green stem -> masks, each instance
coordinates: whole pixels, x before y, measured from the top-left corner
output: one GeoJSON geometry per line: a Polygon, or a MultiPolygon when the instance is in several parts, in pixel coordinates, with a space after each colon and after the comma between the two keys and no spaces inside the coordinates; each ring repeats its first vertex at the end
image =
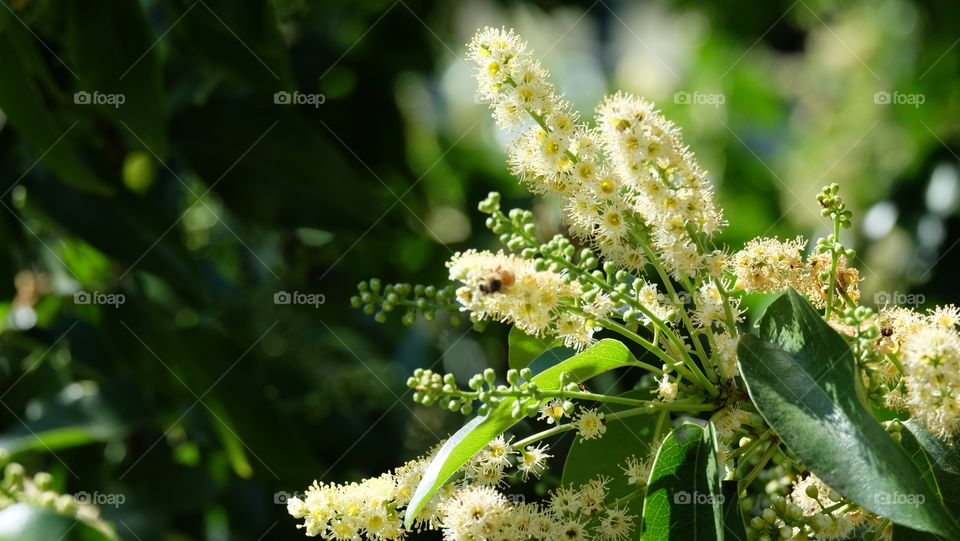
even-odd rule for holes
{"type": "Polygon", "coordinates": [[[691,366],[684,363],[679,363],[659,348],[654,347],[653,344],[619,324],[609,320],[603,320],[598,322],[601,326],[613,330],[630,339],[649,350],[663,360],[667,365],[672,367],[689,379],[693,381],[706,390],[713,396],[719,396],[719,391],[703,374],[694,362],[691,366]]]}
{"type": "MultiPolygon", "coordinates": [[[[576,429],[578,423],[574,422],[569,422],[531,435],[514,443],[512,447],[521,449],[531,444],[551,436],[563,433],[570,430],[576,429]]],[[[651,409],[646,407],[633,408],[608,414],[605,414],[605,420],[619,420],[631,417],[650,413],[651,409]]]]}
{"type": "MultiPolygon", "coordinates": [[[[639,239],[639,243],[646,253],[651,264],[656,271],[668,292],[674,300],[678,299],[678,296],[670,278],[660,264],[656,255],[647,243],[639,239]]],[[[705,362],[706,355],[699,340],[696,339],[694,328],[685,308],[678,311],[696,349],[697,354],[700,358],[701,362],[705,362]]],[[[692,296],[694,291],[688,291],[692,296]]]]}
{"type": "Polygon", "coordinates": [[[771,443],[754,468],[749,472],[747,476],[743,478],[738,486],[739,492],[745,490],[755,479],[779,449],[779,443],[771,443]]]}
{"type": "Polygon", "coordinates": [[[835,248],[835,244],[839,243],[840,229],[840,222],[839,217],[834,217],[834,246],[831,246],[831,268],[827,285],[828,291],[828,295],[824,315],[825,319],[829,319],[832,309],[837,270],[839,259],[839,253],[835,248]]]}
{"type": "Polygon", "coordinates": [[[664,402],[653,400],[632,399],[628,398],[578,391],[569,392],[560,390],[561,391],[541,391],[542,395],[546,397],[551,397],[570,398],[584,400],[589,400],[612,403],[641,407],[644,406],[654,409],[663,409],[675,411],[711,411],[716,409],[716,405],[703,403],[693,403],[681,401],[669,402],[664,402]]]}

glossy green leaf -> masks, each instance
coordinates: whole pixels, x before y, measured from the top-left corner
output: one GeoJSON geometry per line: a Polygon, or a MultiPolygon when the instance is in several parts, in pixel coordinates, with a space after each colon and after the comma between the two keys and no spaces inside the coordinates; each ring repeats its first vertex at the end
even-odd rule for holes
{"type": "MultiPolygon", "coordinates": [[[[490,441],[518,422],[510,415],[515,399],[505,399],[499,406],[485,416],[476,416],[445,442],[426,471],[407,508],[405,522],[409,526],[426,503],[441,486],[454,475],[461,466],[490,441]]],[[[626,365],[635,359],[625,345],[616,340],[606,339],[600,341],[590,348],[561,362],[537,374],[531,379],[543,390],[559,389],[561,373],[570,373],[573,381],[581,382],[609,370],[626,365]]]]}
{"type": "MultiPolygon", "coordinates": [[[[636,485],[628,485],[622,467],[628,458],[633,456],[642,461],[647,459],[651,453],[651,446],[656,433],[658,423],[669,423],[669,418],[653,411],[651,414],[628,417],[620,420],[607,421],[606,426],[607,430],[602,438],[586,440],[577,438],[571,446],[564,464],[562,479],[562,485],[582,485],[599,476],[609,477],[613,480],[608,486],[610,498],[616,499],[626,496],[637,490],[636,485]]],[[[642,515],[643,498],[636,498],[628,503],[630,513],[638,518],[642,515]]],[[[629,391],[620,395],[627,398],[642,399],[649,399],[650,394],[648,389],[629,391]]],[[[607,414],[630,408],[630,406],[615,404],[607,404],[602,408],[607,414]]]]}
{"type": "Polygon", "coordinates": [[[538,374],[568,359],[577,354],[576,350],[562,346],[554,347],[543,352],[530,362],[528,366],[534,375],[538,374]]]}
{"type": "Polygon", "coordinates": [[[0,541],[109,541],[111,538],[75,518],[60,514],[53,511],[25,503],[18,503],[0,510],[0,541]]]}
{"type": "Polygon", "coordinates": [[[946,441],[926,430],[918,420],[910,419],[903,424],[925,451],[932,466],[932,471],[935,478],[945,504],[956,519],[960,519],[960,439],[954,438],[950,441],[946,441]]]}
{"type": "Polygon", "coordinates": [[[960,528],[923,480],[915,464],[887,434],[858,397],[854,359],[846,341],[822,320],[818,312],[797,292],[790,290],[771,304],[759,323],[759,336],[748,334],[743,336],[738,347],[738,363],[750,396],[763,417],[798,458],[827,484],[865,508],[901,524],[947,537],[960,537],[960,528]]]}
{"type": "Polygon", "coordinates": [[[899,445],[904,451],[914,464],[919,472],[921,477],[926,483],[932,492],[940,499],[942,499],[942,494],[938,484],[934,470],[934,466],[920,442],[909,430],[901,429],[899,445]]]}
{"type": "Polygon", "coordinates": [[[656,455],[644,503],[641,536],[645,540],[724,540],[737,541],[746,539],[746,533],[739,505],[736,482],[723,481],[717,457],[717,442],[715,430],[709,423],[706,428],[692,423],[684,423],[666,437],[656,455]]]}

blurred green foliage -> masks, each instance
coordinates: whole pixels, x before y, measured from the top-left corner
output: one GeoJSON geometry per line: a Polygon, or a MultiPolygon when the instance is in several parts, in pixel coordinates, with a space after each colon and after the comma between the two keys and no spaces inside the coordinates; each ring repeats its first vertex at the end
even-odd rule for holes
{"type": "MultiPolygon", "coordinates": [[[[390,281],[440,283],[451,251],[493,244],[473,207],[491,188],[503,191],[508,204],[531,204],[529,197],[505,172],[503,146],[483,106],[476,103],[462,45],[479,25],[509,25],[528,37],[566,94],[588,117],[600,96],[615,89],[645,94],[683,128],[688,142],[714,176],[730,225],[722,240],[733,248],[756,235],[816,234],[821,227],[814,198],[821,185],[837,181],[856,216],[850,243],[860,251],[866,292],[920,292],[928,303],[958,299],[957,219],[960,88],[955,6],[945,1],[777,2],[552,2],[522,3],[328,0],[323,3],[207,0],[88,1],[0,0],[0,239],[6,248],[0,261],[0,445],[29,468],[52,471],[61,491],[125,495],[125,504],[102,509],[122,539],[298,539],[282,499],[314,480],[348,480],[392,467],[433,444],[462,420],[419,408],[403,397],[406,373],[436,364],[461,376],[505,363],[506,329],[492,325],[484,336],[439,321],[381,326],[347,306],[357,281],[375,275],[390,281]],[[286,96],[322,96],[322,103],[282,103],[286,96]],[[309,294],[323,304],[297,304],[309,294]]],[[[562,230],[551,202],[536,201],[545,232],[562,230]]]]}

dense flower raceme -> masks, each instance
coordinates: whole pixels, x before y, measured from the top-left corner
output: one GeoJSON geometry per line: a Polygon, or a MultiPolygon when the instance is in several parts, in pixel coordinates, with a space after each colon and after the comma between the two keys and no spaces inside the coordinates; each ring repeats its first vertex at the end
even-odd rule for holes
{"type": "MultiPolygon", "coordinates": [[[[521,498],[512,498],[498,489],[506,480],[508,469],[515,467],[525,478],[530,474],[538,476],[548,455],[544,446],[531,446],[517,452],[502,437],[495,440],[463,467],[459,480],[448,483],[430,501],[414,525],[414,530],[442,530],[444,539],[452,541],[472,541],[486,539],[586,540],[617,541],[627,540],[634,527],[634,518],[624,508],[609,500],[608,492],[611,479],[599,477],[579,487],[568,486],[556,490],[544,502],[528,503],[521,498]]],[[[343,485],[314,483],[303,496],[288,499],[288,512],[304,522],[301,526],[307,535],[339,540],[366,538],[384,540],[402,539],[406,533],[402,525],[402,515],[430,459],[419,458],[378,477],[343,485]]],[[[624,467],[628,472],[643,466],[634,465],[624,467]]]]}
{"type": "MultiPolygon", "coordinates": [[[[618,92],[599,103],[593,123],[585,121],[561,96],[524,42],[510,30],[485,28],[468,45],[481,95],[491,106],[496,123],[509,134],[508,160],[511,171],[534,194],[544,194],[561,208],[569,234],[543,239],[530,210],[501,210],[500,195],[492,193],[478,205],[488,226],[506,248],[499,251],[468,250],[455,254],[447,264],[451,285],[440,287],[363,281],[352,303],[380,321],[400,309],[405,323],[450,312],[453,325],[465,313],[480,331],[488,321],[504,323],[548,346],[587,350],[603,332],[646,352],[628,365],[645,373],[631,396],[597,394],[567,371],[548,387],[541,388],[531,367],[508,370],[502,380],[491,367],[462,384],[455,376],[418,368],[407,382],[415,402],[469,415],[507,414],[539,424],[541,430],[516,441],[503,434],[459,468],[459,472],[436,492],[411,524],[414,529],[441,530],[448,540],[633,539],[644,517],[630,516],[628,501],[644,497],[655,455],[666,434],[658,432],[643,453],[620,455],[618,478],[599,477],[582,486],[560,486],[540,502],[518,501],[504,493],[512,484],[539,477],[550,467],[551,451],[541,440],[570,431],[581,444],[602,445],[611,426],[635,415],[659,415],[666,433],[674,416],[699,416],[714,429],[719,470],[755,502],[748,523],[755,539],[844,539],[854,534],[889,540],[891,524],[830,488],[794,457],[748,397],[736,357],[744,317],[739,303],[744,294],[778,294],[792,289],[802,293],[849,345],[867,398],[899,420],[913,419],[946,442],[960,434],[960,310],[950,305],[922,313],[898,307],[883,307],[877,312],[859,304],[859,271],[851,265],[857,255],[839,237],[852,220],[835,184],[825,187],[817,199],[834,232],[810,246],[806,239],[755,238],[738,251],[715,247],[711,238],[725,225],[707,176],[681,138],[679,130],[645,99],[618,92]],[[607,498],[611,487],[633,487],[628,496],[607,498]]],[[[309,535],[332,539],[398,539],[405,534],[402,517],[432,455],[360,484],[314,484],[303,498],[291,500],[289,509],[309,535]]],[[[893,440],[901,428],[898,420],[883,424],[893,440]]]]}

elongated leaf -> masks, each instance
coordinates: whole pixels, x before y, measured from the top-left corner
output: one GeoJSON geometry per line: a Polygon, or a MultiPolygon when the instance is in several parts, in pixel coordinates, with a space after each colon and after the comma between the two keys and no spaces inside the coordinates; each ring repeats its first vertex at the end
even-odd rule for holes
{"type": "Polygon", "coordinates": [[[28,420],[21,417],[23,423],[14,423],[11,428],[0,435],[0,448],[11,454],[37,449],[49,451],[83,445],[96,441],[109,441],[123,436],[140,421],[139,412],[145,409],[137,394],[121,389],[106,389],[75,396],[76,388],[61,393],[49,403],[43,403],[43,413],[35,419],[28,420]]]}
{"type": "Polygon", "coordinates": [[[643,508],[642,527],[640,537],[645,540],[661,540],[680,539],[711,540],[716,538],[713,516],[713,505],[707,498],[709,494],[706,465],[710,455],[710,448],[703,443],[704,430],[698,424],[686,423],[669,433],[657,453],[652,469],[643,508]]]}
{"type": "Polygon", "coordinates": [[[932,471],[939,487],[945,504],[956,519],[960,519],[960,442],[955,438],[949,442],[938,437],[926,430],[918,420],[912,419],[903,423],[916,440],[923,448],[932,465],[932,471]]]}
{"type": "MultiPolygon", "coordinates": [[[[637,485],[628,485],[622,466],[629,457],[633,456],[640,460],[644,460],[650,455],[657,424],[662,419],[659,413],[646,414],[613,421],[607,421],[606,425],[607,429],[602,438],[587,440],[577,439],[571,446],[565,462],[562,477],[562,485],[581,485],[599,476],[604,476],[613,479],[608,488],[610,497],[615,499],[627,496],[637,490],[637,485]]],[[[631,514],[639,518],[643,510],[643,498],[636,498],[627,504],[631,514]]],[[[628,398],[647,399],[651,396],[648,389],[629,391],[620,395],[628,398]]],[[[615,404],[608,404],[602,408],[607,414],[630,408],[630,406],[615,404]]]]}
{"type": "Polygon", "coordinates": [[[915,529],[927,531],[950,538],[960,538],[960,529],[921,477],[921,473],[903,450],[891,439],[858,398],[856,383],[857,374],[852,354],[844,339],[825,323],[815,309],[792,289],[773,302],[759,322],[759,337],[749,334],[742,337],[738,349],[738,362],[750,396],[763,417],[801,461],[829,485],[868,510],[915,529]]]}
{"type": "MultiPolygon", "coordinates": [[[[429,499],[468,460],[494,438],[519,422],[510,415],[515,399],[506,399],[485,416],[478,416],[471,420],[445,442],[427,469],[406,510],[405,522],[408,528],[429,499]]],[[[581,382],[606,371],[629,364],[634,358],[625,345],[616,340],[604,339],[590,348],[543,371],[531,379],[543,390],[554,390],[560,388],[560,375],[566,372],[571,374],[573,381],[581,382]]]]}
{"type": "Polygon", "coordinates": [[[111,193],[112,189],[92,172],[77,154],[73,138],[75,125],[62,124],[51,111],[50,104],[44,103],[40,97],[46,93],[40,89],[49,85],[50,77],[41,61],[32,37],[8,9],[0,9],[0,79],[3,83],[0,87],[0,107],[10,124],[40,158],[39,163],[57,174],[60,178],[78,188],[90,192],[105,194],[111,193]]]}
{"type": "Polygon", "coordinates": [[[922,478],[938,498],[942,499],[942,495],[934,470],[934,466],[923,447],[916,437],[908,430],[901,430],[899,444],[917,468],[920,473],[922,478]]]}
{"type": "Polygon", "coordinates": [[[694,423],[685,423],[669,434],[658,451],[653,466],[644,504],[641,538],[645,540],[741,541],[747,538],[738,503],[736,482],[723,481],[717,457],[717,442],[715,430],[711,424],[704,428],[694,423]]]}

